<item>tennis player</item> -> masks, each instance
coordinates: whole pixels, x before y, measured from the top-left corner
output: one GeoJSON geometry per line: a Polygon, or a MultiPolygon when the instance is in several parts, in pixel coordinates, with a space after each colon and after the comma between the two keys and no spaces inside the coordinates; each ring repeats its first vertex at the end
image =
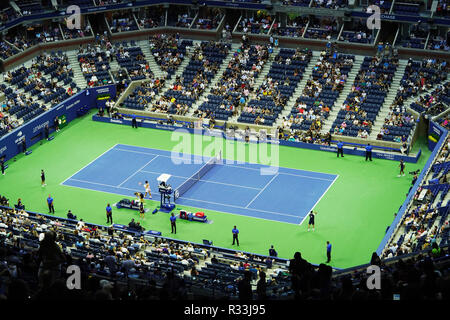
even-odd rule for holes
{"type": "Polygon", "coordinates": [[[405,169],[405,165],[403,159],[401,159],[400,162],[399,166],[400,168],[400,172],[398,176],[398,177],[402,176],[405,176],[404,169],[405,169]]]}
{"type": "Polygon", "coordinates": [[[306,231],[309,231],[311,226],[312,226],[312,231],[315,231],[315,215],[318,213],[314,211],[311,211],[309,214],[309,219],[308,230],[306,231]]]}
{"type": "Polygon", "coordinates": [[[144,198],[148,193],[150,199],[152,198],[150,186],[148,181],[145,181],[145,186],[144,184],[145,190],[144,198]]]}
{"type": "Polygon", "coordinates": [[[45,175],[44,170],[41,170],[41,185],[42,187],[46,186],[45,177],[45,175]]]}

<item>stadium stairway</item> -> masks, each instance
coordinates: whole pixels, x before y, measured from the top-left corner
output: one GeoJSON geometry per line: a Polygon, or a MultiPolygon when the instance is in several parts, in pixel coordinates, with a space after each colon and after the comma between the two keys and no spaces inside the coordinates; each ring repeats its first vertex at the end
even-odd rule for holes
{"type": "MultiPolygon", "coordinates": [[[[256,99],[256,92],[269,72],[274,59],[278,54],[281,48],[277,47],[276,46],[273,50],[273,52],[270,56],[268,61],[266,62],[257,78],[254,83],[253,90],[254,88],[254,92],[249,94],[247,101],[247,102],[253,100],[251,99],[256,99]]],[[[240,112],[237,113],[237,114],[231,117],[230,116],[229,122],[233,122],[235,123],[239,122],[237,121],[240,116],[240,112]]],[[[231,47],[234,49],[235,51],[235,47],[231,47]]]]}
{"type": "Polygon", "coordinates": [[[138,42],[138,44],[141,48],[143,53],[144,53],[146,59],[149,64],[150,69],[156,77],[162,79],[162,78],[166,78],[167,74],[166,72],[162,71],[158,64],[156,62],[150,50],[149,41],[147,40],[142,40],[138,42]]]}
{"type": "Polygon", "coordinates": [[[187,116],[193,116],[194,111],[197,110],[200,105],[208,100],[207,97],[210,93],[211,95],[211,90],[215,87],[217,83],[222,77],[224,72],[227,68],[228,64],[233,57],[233,53],[236,51],[237,47],[233,47],[233,44],[231,49],[228,54],[223,61],[219,69],[219,70],[208,86],[208,87],[195,103],[193,104],[188,113],[187,116]]]}
{"type": "Polygon", "coordinates": [[[83,75],[78,59],[78,51],[76,50],[71,50],[65,52],[68,57],[69,62],[74,74],[73,80],[79,88],[83,89],[87,87],[87,83],[84,76],[83,75]]]}
{"type": "Polygon", "coordinates": [[[362,63],[365,57],[360,55],[355,55],[355,60],[352,67],[350,72],[349,72],[347,80],[343,89],[338,98],[334,104],[331,108],[330,113],[327,119],[325,120],[321,130],[322,135],[329,132],[340,110],[341,105],[343,104],[351,90],[354,83],[355,79],[359,72],[362,63]]]}
{"type": "MultiPolygon", "coordinates": [[[[186,66],[187,66],[191,59],[191,47],[186,47],[186,55],[182,62],[179,66],[177,70],[170,80],[165,82],[165,84],[161,90],[160,90],[159,94],[155,96],[153,101],[157,101],[160,97],[164,96],[164,95],[166,91],[171,89],[173,86],[177,77],[178,76],[182,77],[181,76],[186,66]]],[[[147,60],[155,63],[159,70],[161,70],[157,64],[153,57],[153,55],[151,55],[152,59],[147,60]]],[[[152,66],[150,63],[150,68],[152,68],[152,66]]]]}
{"type": "Polygon", "coordinates": [[[317,63],[319,59],[320,55],[320,51],[313,51],[313,55],[309,64],[306,68],[302,76],[302,80],[299,83],[296,89],[291,97],[288,101],[285,107],[274,124],[275,128],[282,126],[282,122],[284,117],[288,117],[291,111],[295,104],[298,97],[301,96],[305,86],[312,73],[313,68],[317,63]]]}
{"type": "Polygon", "coordinates": [[[391,87],[390,87],[385,100],[382,107],[379,112],[372,127],[371,132],[368,138],[375,140],[383,125],[386,117],[390,111],[390,107],[394,101],[396,97],[398,89],[400,85],[400,81],[402,80],[408,62],[404,59],[399,60],[399,65],[397,70],[392,81],[391,87]]]}

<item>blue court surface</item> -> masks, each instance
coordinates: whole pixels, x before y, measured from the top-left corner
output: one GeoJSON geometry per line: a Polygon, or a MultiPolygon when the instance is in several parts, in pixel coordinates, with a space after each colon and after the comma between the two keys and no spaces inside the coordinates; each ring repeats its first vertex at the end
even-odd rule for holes
{"type": "MultiPolygon", "coordinates": [[[[299,224],[315,206],[339,176],[329,174],[278,167],[274,172],[263,171],[269,167],[258,164],[230,162],[224,161],[214,166],[176,201],[176,205],[183,205],[263,219],[295,224],[299,224]]],[[[168,182],[174,190],[187,180],[206,163],[198,161],[188,164],[175,163],[182,157],[192,160],[200,158],[186,154],[173,157],[169,151],[117,144],[64,181],[62,185],[134,197],[134,192],[145,192],[143,184],[146,179],[150,182],[153,199],[159,201],[158,184],[156,179],[160,174],[165,173],[172,175],[168,182]]]]}

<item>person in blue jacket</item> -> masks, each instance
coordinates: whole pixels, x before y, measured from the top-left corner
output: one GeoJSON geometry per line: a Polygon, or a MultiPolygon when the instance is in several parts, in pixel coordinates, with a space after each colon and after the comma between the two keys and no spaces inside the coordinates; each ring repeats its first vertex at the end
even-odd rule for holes
{"type": "Polygon", "coordinates": [[[344,158],[343,154],[343,145],[344,145],[342,141],[338,141],[337,146],[337,156],[338,158],[340,154],[342,158],[343,156],[344,158]]]}
{"type": "Polygon", "coordinates": [[[369,158],[370,161],[372,161],[372,151],[373,147],[372,147],[369,142],[368,144],[365,149],[366,149],[366,162],[369,158]]]}

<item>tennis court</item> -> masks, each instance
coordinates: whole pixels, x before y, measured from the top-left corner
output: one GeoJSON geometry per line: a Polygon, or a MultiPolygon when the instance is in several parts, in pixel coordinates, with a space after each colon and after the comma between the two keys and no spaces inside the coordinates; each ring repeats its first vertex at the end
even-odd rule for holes
{"type": "Polygon", "coordinates": [[[242,163],[224,161],[208,167],[203,176],[195,184],[187,183],[196,172],[204,170],[205,162],[196,161],[199,157],[185,154],[179,158],[192,160],[190,164],[175,164],[170,151],[117,144],[105,152],[61,183],[62,185],[110,193],[125,196],[134,196],[134,192],[144,192],[144,187],[139,184],[148,179],[154,200],[159,200],[158,185],[156,178],[163,173],[172,175],[169,181],[174,190],[183,185],[188,187],[176,202],[179,206],[184,205],[269,220],[295,224],[301,223],[308,213],[320,200],[337,179],[337,175],[279,167],[273,174],[260,174],[267,168],[260,164],[242,163]]]}

